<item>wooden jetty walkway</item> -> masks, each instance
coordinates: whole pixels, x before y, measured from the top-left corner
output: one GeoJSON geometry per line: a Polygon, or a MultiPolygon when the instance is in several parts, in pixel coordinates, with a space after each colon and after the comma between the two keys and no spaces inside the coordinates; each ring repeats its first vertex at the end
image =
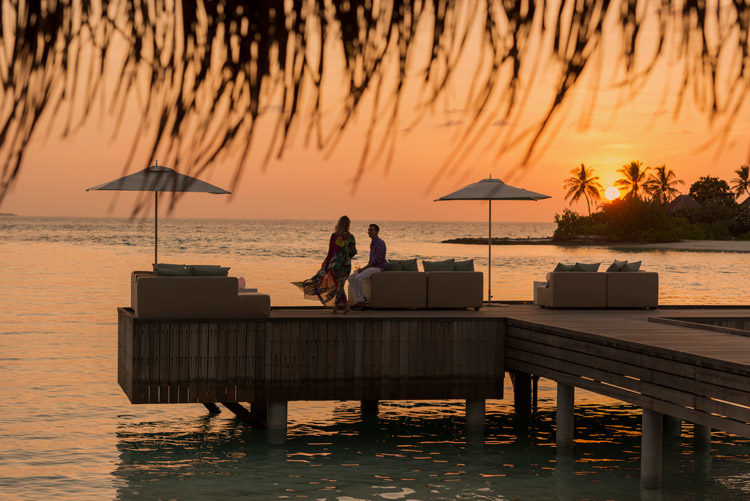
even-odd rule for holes
{"type": "Polygon", "coordinates": [[[642,482],[649,488],[659,484],[661,466],[661,443],[665,416],[694,423],[697,441],[709,442],[712,428],[750,438],[750,308],[661,308],[657,310],[551,310],[532,305],[491,306],[475,311],[362,311],[343,316],[316,309],[275,309],[267,320],[166,321],[137,319],[129,308],[119,308],[118,381],[132,403],[222,403],[246,420],[285,430],[287,400],[358,400],[369,402],[386,399],[467,399],[467,425],[482,426],[485,399],[502,398],[505,371],[513,377],[516,412],[528,412],[533,377],[542,377],[557,381],[557,444],[563,450],[573,445],[574,387],[578,387],[643,407],[642,482]],[[253,402],[253,413],[247,411],[239,402],[253,402]]]}

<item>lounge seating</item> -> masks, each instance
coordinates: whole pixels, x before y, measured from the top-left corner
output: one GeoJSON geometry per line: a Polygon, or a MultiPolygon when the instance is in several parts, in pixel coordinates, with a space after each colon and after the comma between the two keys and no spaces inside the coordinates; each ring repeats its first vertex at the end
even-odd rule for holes
{"type": "Polygon", "coordinates": [[[549,277],[548,287],[541,287],[537,289],[537,300],[540,305],[553,308],[606,308],[606,294],[607,290],[606,279],[606,273],[592,272],[570,272],[552,272],[549,277]]]}
{"type": "Polygon", "coordinates": [[[641,271],[631,272],[569,272],[550,272],[548,287],[537,287],[537,304],[551,308],[654,308],[658,306],[658,273],[641,271]]]}
{"type": "Polygon", "coordinates": [[[137,317],[143,319],[218,319],[267,318],[270,312],[270,296],[263,294],[244,292],[238,292],[238,281],[237,277],[219,276],[156,276],[152,272],[136,271],[132,273],[131,290],[131,305],[137,317]]]}
{"type": "Polygon", "coordinates": [[[368,279],[364,281],[364,293],[369,300],[371,308],[380,309],[402,308],[407,309],[423,309],[427,307],[427,274],[417,271],[388,271],[374,274],[368,279]]]}
{"type": "MultiPolygon", "coordinates": [[[[385,271],[373,275],[363,282],[364,292],[372,309],[411,309],[440,308],[453,309],[472,308],[479,309],[483,303],[483,276],[482,272],[464,271],[385,271]]],[[[353,297],[349,291],[349,298],[353,297]]]]}
{"type": "Polygon", "coordinates": [[[483,303],[483,276],[482,272],[464,271],[433,271],[425,273],[427,278],[427,308],[448,308],[452,309],[465,308],[472,308],[479,309],[483,303]]]}
{"type": "Polygon", "coordinates": [[[652,272],[636,271],[638,272],[613,272],[605,273],[607,276],[607,307],[624,308],[654,308],[658,306],[658,273],[652,272]]]}

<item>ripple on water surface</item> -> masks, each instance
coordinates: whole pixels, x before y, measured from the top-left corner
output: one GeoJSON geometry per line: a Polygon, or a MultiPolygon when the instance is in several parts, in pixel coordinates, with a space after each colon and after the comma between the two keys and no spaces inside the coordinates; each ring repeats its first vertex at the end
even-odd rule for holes
{"type": "MultiPolygon", "coordinates": [[[[198,405],[130,405],[116,383],[117,322],[115,308],[130,302],[130,271],[148,268],[152,254],[152,226],[105,220],[69,221],[59,226],[59,218],[17,218],[14,229],[4,225],[0,254],[4,267],[0,291],[0,471],[0,499],[222,498],[405,499],[639,499],[640,411],[583,391],[576,393],[577,430],[574,460],[557,460],[554,449],[554,385],[540,381],[540,411],[527,437],[517,435],[512,418],[512,388],[506,387],[506,400],[489,402],[485,437],[466,436],[463,402],[384,402],[376,419],[363,419],[356,402],[292,402],[289,409],[289,439],[283,446],[269,444],[263,431],[252,430],[226,412],[212,418],[198,405]]],[[[182,235],[178,250],[171,240],[192,229],[195,221],[169,221],[165,222],[159,254],[171,262],[224,264],[272,297],[273,304],[308,304],[288,282],[308,277],[321,262],[331,224],[315,222],[201,222],[201,236],[182,235]]],[[[493,290],[498,298],[531,299],[531,284],[559,261],[607,262],[624,256],[660,273],[662,302],[749,303],[745,274],[747,255],[657,251],[622,251],[604,248],[564,249],[553,246],[504,246],[494,249],[493,290]]],[[[687,425],[681,439],[665,446],[664,499],[749,499],[750,444],[744,439],[715,432],[710,459],[694,454],[687,425]]],[[[484,234],[485,224],[467,225],[466,232],[453,223],[390,223],[384,226],[391,256],[431,259],[450,257],[474,259],[480,269],[487,265],[485,247],[439,244],[440,239],[484,234]]],[[[534,236],[532,229],[509,225],[509,231],[534,236]]],[[[357,224],[355,234],[364,235],[365,223],[357,224]]],[[[366,240],[359,242],[361,255],[366,256],[366,240]]]]}

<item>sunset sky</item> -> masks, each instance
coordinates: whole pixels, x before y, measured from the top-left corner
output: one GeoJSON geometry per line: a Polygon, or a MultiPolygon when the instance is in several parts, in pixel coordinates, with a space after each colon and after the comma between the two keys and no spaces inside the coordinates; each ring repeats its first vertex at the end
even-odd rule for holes
{"type": "MultiPolygon", "coordinates": [[[[434,199],[489,175],[506,180],[511,184],[552,196],[541,202],[508,202],[494,205],[493,216],[497,221],[549,221],[567,206],[562,185],[570,170],[583,163],[593,168],[605,189],[617,179],[616,170],[628,161],[639,160],[649,167],[664,164],[686,183],[680,190],[687,193],[690,184],[707,173],[729,181],[738,167],[749,162],[750,112],[739,113],[729,141],[723,146],[709,140],[714,129],[688,96],[678,117],[673,116],[678,86],[675,69],[664,62],[657,66],[647,84],[633,99],[625,99],[630,90],[615,87],[614,67],[605,64],[595,107],[590,106],[595,81],[588,74],[570,96],[551,128],[556,134],[546,137],[537,155],[525,170],[519,169],[527,141],[497,157],[498,142],[491,139],[513,125],[520,131],[538,122],[551,101],[551,83],[540,73],[523,110],[508,123],[492,116],[482,140],[455,164],[459,168],[441,177],[436,177],[469,120],[464,112],[465,96],[474,71],[469,57],[432,113],[427,113],[417,125],[412,124],[418,94],[414,88],[405,91],[395,152],[389,172],[382,161],[367,170],[355,192],[350,183],[357,170],[369,119],[368,101],[330,156],[304,144],[304,130],[298,130],[284,156],[262,165],[274,112],[259,123],[257,136],[240,185],[231,197],[190,193],[182,199],[171,216],[195,218],[334,219],[344,213],[355,219],[380,220],[486,220],[486,202],[433,203],[434,199]],[[581,115],[594,108],[589,127],[581,127],[581,115]]],[[[61,140],[58,127],[45,139],[46,127],[40,127],[26,154],[23,171],[0,210],[25,215],[56,216],[129,216],[136,195],[83,191],[90,187],[119,177],[136,130],[135,108],[116,139],[112,139],[114,120],[98,112],[79,131],[61,140]]],[[[203,179],[228,189],[235,165],[231,158],[217,163],[203,179]]],[[[335,88],[327,89],[328,106],[324,111],[332,118],[336,113],[335,88]]],[[[587,204],[582,200],[572,208],[585,213],[587,204]]],[[[141,159],[140,168],[146,167],[146,159],[141,159]]]]}

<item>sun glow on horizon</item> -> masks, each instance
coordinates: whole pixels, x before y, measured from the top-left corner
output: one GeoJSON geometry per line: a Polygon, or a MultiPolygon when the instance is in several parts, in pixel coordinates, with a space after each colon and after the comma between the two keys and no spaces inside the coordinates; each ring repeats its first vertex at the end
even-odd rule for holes
{"type": "Polygon", "coordinates": [[[604,194],[607,199],[607,200],[612,201],[618,198],[619,198],[620,194],[619,190],[615,187],[614,186],[606,189],[604,194]]]}

